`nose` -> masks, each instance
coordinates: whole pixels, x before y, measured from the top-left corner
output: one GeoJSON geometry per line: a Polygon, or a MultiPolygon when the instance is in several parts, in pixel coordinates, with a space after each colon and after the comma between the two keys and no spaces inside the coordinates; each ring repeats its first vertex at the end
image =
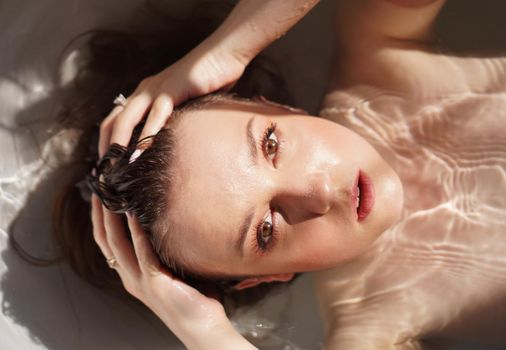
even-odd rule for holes
{"type": "Polygon", "coordinates": [[[337,196],[335,192],[332,184],[330,175],[325,172],[313,172],[303,176],[294,176],[290,179],[284,181],[277,187],[273,202],[275,206],[279,208],[280,212],[282,213],[289,224],[293,224],[326,214],[331,208],[337,196]]]}

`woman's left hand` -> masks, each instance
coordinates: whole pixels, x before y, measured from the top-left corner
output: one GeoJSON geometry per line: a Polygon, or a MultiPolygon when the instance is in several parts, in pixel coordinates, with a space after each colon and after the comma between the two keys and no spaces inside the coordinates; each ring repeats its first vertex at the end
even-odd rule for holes
{"type": "Polygon", "coordinates": [[[232,326],[227,318],[223,307],[217,300],[205,296],[198,291],[179,280],[163,269],[155,253],[147,236],[140,226],[136,218],[127,214],[128,222],[131,233],[133,244],[128,240],[120,216],[112,213],[103,207],[98,197],[93,194],[92,199],[92,217],[94,237],[102,252],[109,262],[114,258],[112,266],[118,273],[127,291],[141,301],[155,313],[189,349],[255,349],[232,326]]]}

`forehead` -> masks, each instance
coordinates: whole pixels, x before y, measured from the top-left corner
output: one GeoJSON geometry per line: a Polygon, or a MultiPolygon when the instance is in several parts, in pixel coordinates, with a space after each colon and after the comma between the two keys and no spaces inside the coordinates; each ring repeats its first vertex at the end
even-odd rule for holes
{"type": "Polygon", "coordinates": [[[251,195],[254,190],[255,180],[247,143],[246,128],[251,118],[260,116],[261,110],[250,105],[219,105],[188,113],[181,120],[177,128],[177,156],[173,167],[175,176],[172,191],[169,218],[170,222],[178,228],[178,232],[184,232],[186,242],[178,242],[177,246],[184,247],[183,258],[193,261],[199,261],[203,264],[217,261],[220,257],[231,254],[242,221],[251,208],[251,195]],[[191,246],[186,245],[191,241],[191,246]]]}

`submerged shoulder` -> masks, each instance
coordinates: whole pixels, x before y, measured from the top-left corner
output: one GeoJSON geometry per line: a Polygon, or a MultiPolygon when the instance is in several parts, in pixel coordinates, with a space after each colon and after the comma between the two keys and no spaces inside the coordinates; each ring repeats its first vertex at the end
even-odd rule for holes
{"type": "Polygon", "coordinates": [[[337,8],[335,26],[338,39],[347,45],[360,45],[362,41],[392,39],[422,42],[430,41],[433,33],[433,23],[446,0],[361,0],[352,2],[345,0],[339,0],[337,8]]]}
{"type": "Polygon", "coordinates": [[[326,337],[324,348],[326,350],[344,349],[365,350],[373,349],[378,350],[427,350],[432,349],[415,338],[399,338],[397,335],[388,333],[378,334],[373,326],[369,327],[362,325],[358,326],[354,329],[347,329],[335,330],[326,337]]]}
{"type": "MultiPolygon", "coordinates": [[[[336,42],[337,50],[330,86],[330,90],[345,89],[357,85],[366,85],[379,89],[408,97],[435,98],[454,93],[504,91],[505,84],[506,58],[503,51],[491,47],[489,51],[473,50],[464,52],[456,51],[443,39],[444,45],[438,39],[443,32],[435,34],[434,25],[436,18],[445,2],[440,0],[361,0],[352,3],[341,0],[336,18],[336,42]]],[[[465,25],[467,16],[462,16],[460,27],[465,25]]]]}
{"type": "Polygon", "coordinates": [[[363,0],[352,2],[342,0],[338,2],[337,14],[335,23],[337,52],[334,64],[334,73],[331,79],[331,89],[344,89],[358,84],[367,85],[387,91],[409,94],[422,90],[432,90],[432,86],[426,87],[428,81],[436,87],[441,80],[441,74],[435,71],[439,64],[434,60],[433,49],[433,23],[445,1],[441,0],[363,0]]]}

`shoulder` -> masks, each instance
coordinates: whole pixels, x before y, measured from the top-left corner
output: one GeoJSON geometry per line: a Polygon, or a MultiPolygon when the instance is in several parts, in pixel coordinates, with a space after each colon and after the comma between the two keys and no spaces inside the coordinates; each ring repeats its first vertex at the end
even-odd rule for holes
{"type": "Polygon", "coordinates": [[[361,84],[398,92],[406,92],[419,91],[427,81],[438,81],[441,77],[433,70],[436,65],[433,54],[433,23],[445,1],[441,0],[361,0],[352,3],[348,1],[339,1],[335,23],[337,52],[336,57],[334,74],[332,78],[332,88],[338,88],[342,89],[352,85],[361,84]]]}
{"type": "Polygon", "coordinates": [[[388,39],[407,40],[419,42],[426,42],[431,40],[431,36],[433,32],[433,23],[446,0],[360,0],[352,2],[345,0],[338,1],[335,23],[337,34],[343,41],[352,41],[351,44],[359,44],[362,39],[366,38],[375,40],[388,39]]]}
{"type": "Polygon", "coordinates": [[[357,327],[357,329],[349,330],[336,331],[332,333],[326,338],[324,348],[326,350],[344,349],[365,350],[373,349],[378,350],[416,350],[429,349],[428,347],[422,346],[421,342],[414,338],[396,339],[393,335],[383,334],[382,335],[376,334],[371,335],[370,332],[374,332],[374,329],[366,327],[361,328],[357,327]]]}
{"type": "Polygon", "coordinates": [[[506,59],[503,53],[473,53],[459,54],[442,49],[438,44],[433,28],[435,20],[445,1],[441,0],[360,0],[352,3],[341,0],[336,18],[336,52],[333,75],[329,86],[330,90],[347,89],[356,85],[368,86],[410,98],[418,98],[426,100],[455,93],[472,92],[504,91],[504,82],[506,59]]]}

